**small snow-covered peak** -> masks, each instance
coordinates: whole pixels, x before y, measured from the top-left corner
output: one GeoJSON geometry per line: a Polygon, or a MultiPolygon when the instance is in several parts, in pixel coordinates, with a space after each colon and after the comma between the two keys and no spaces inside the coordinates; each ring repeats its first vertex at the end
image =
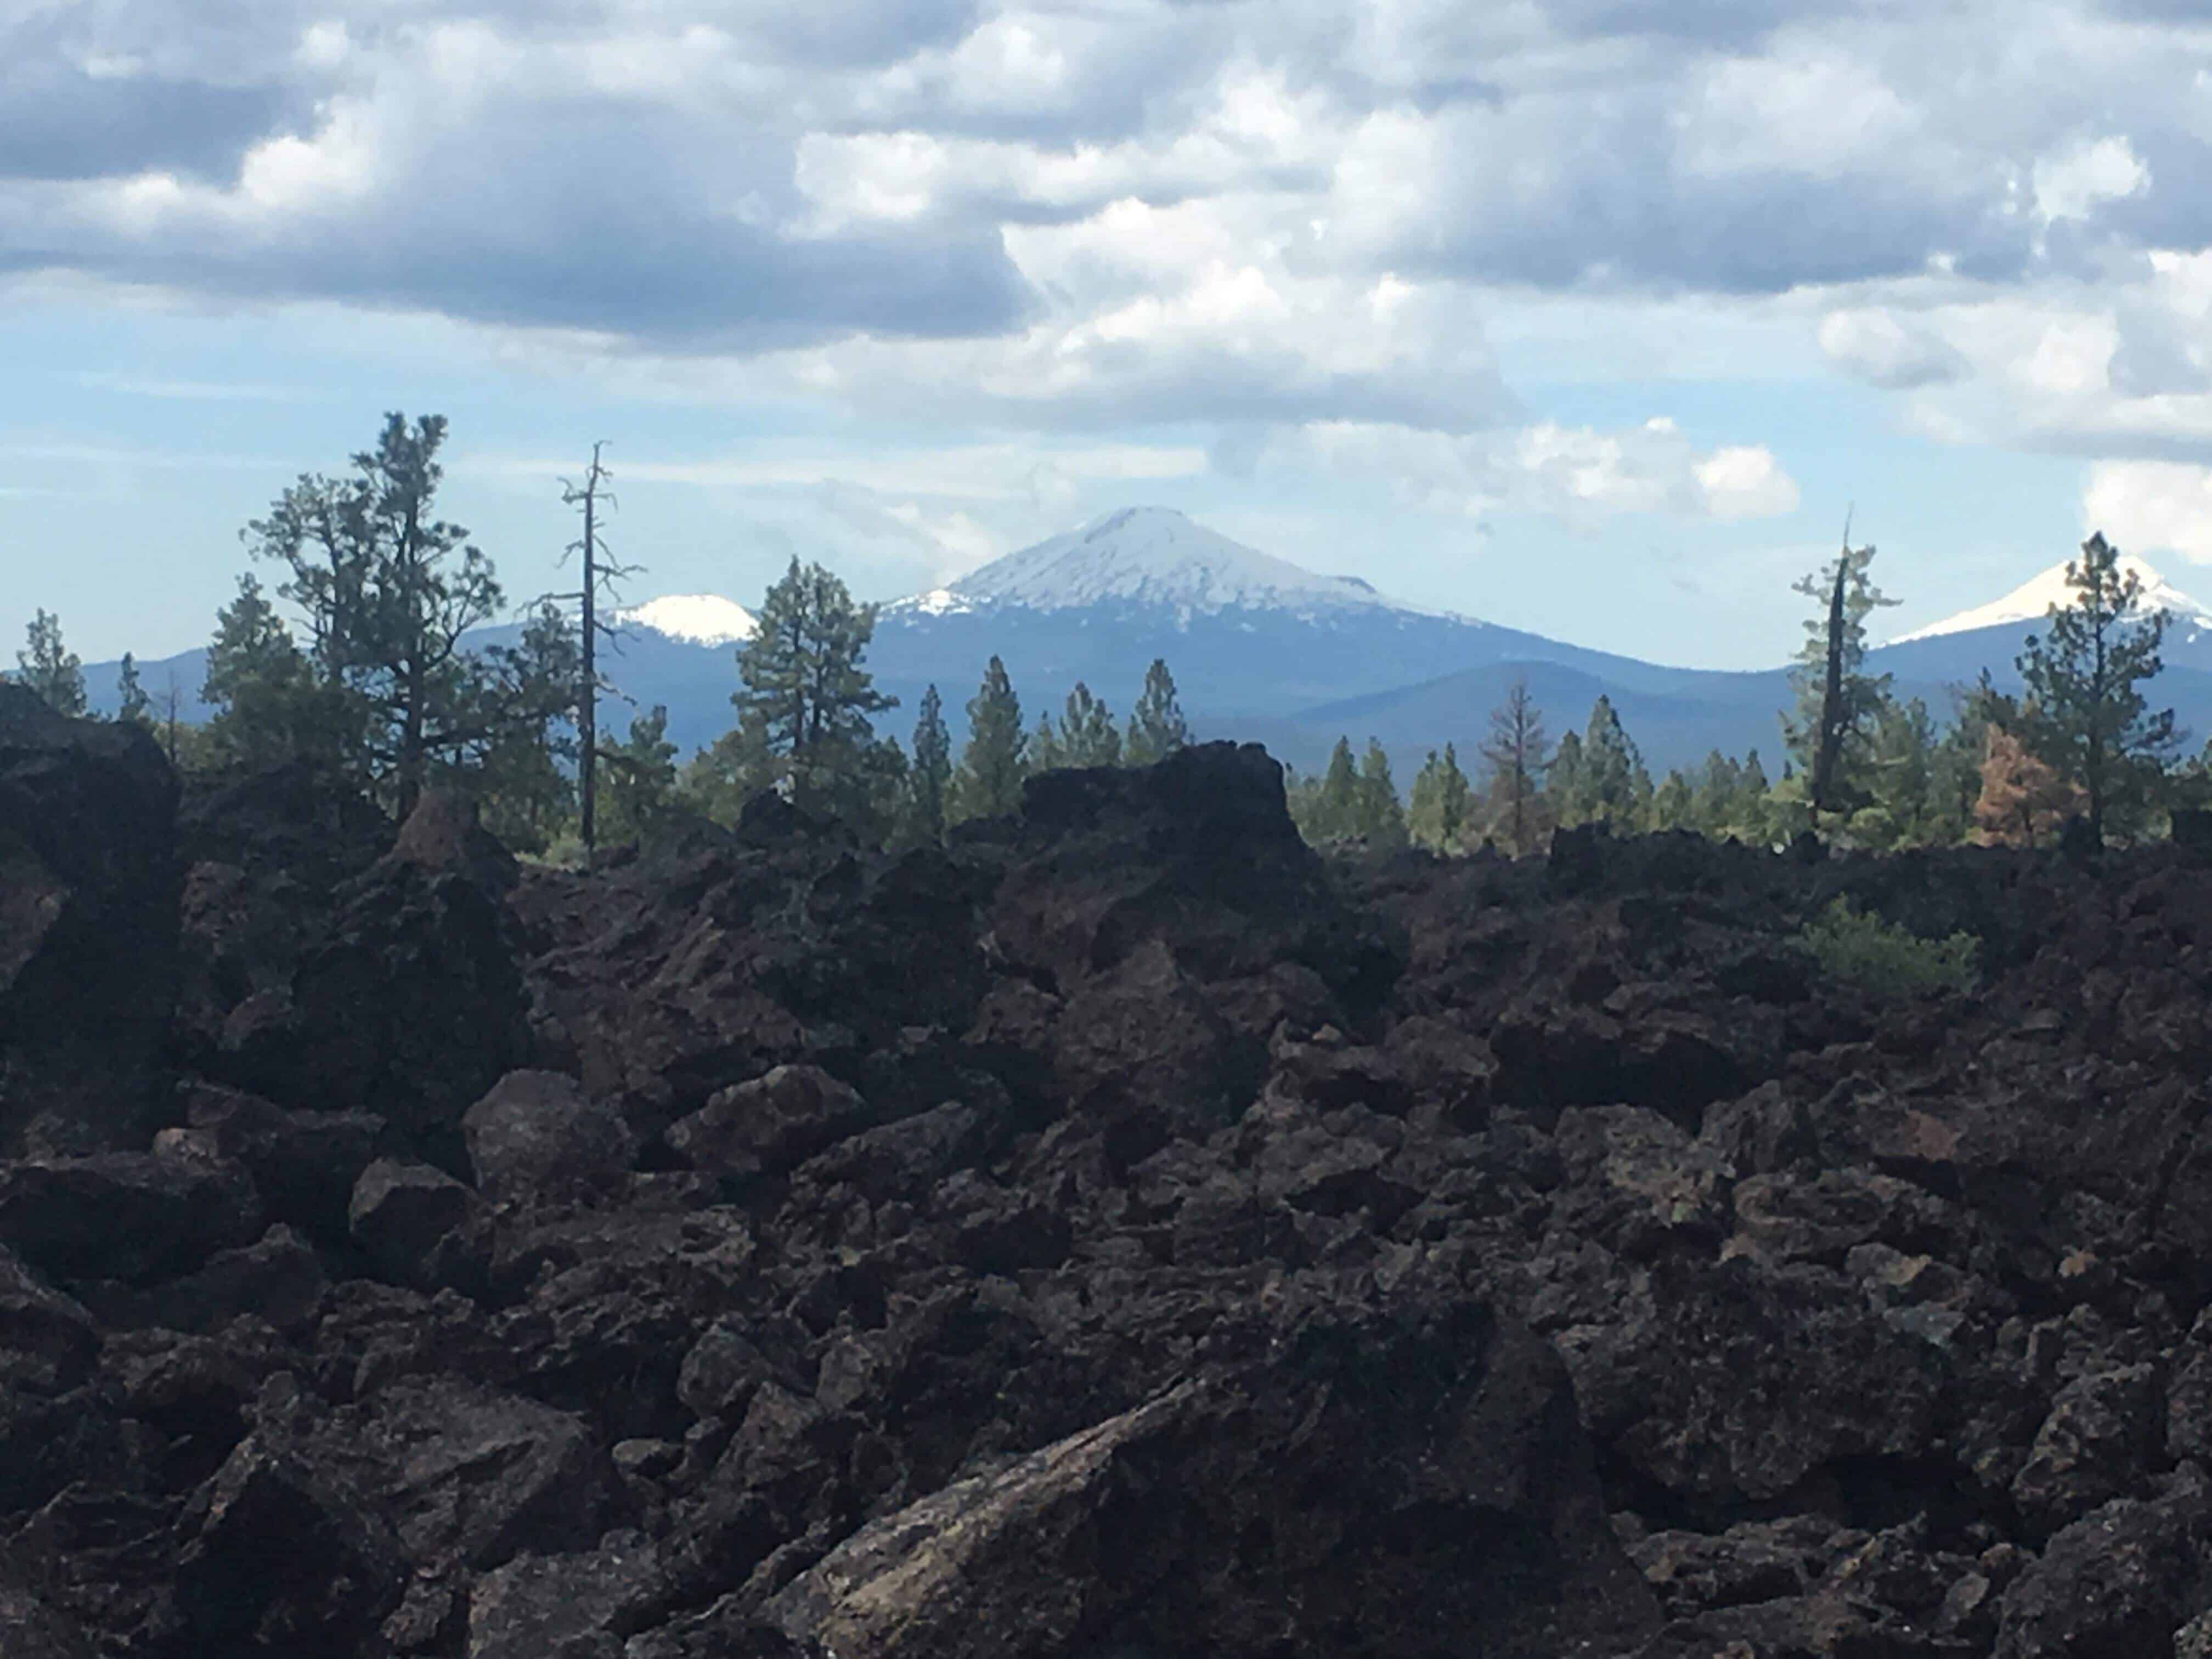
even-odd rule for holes
{"type": "Polygon", "coordinates": [[[750,639],[757,629],[754,617],[737,603],[716,594],[666,595],[620,611],[619,621],[641,626],[681,642],[711,647],[732,644],[750,639]]]}
{"type": "MultiPolygon", "coordinates": [[[[2063,562],[2044,571],[2002,598],[1900,635],[1888,642],[1895,644],[1985,628],[2043,619],[2054,605],[2063,608],[2073,604],[2074,593],[2067,575],[2067,564],[2063,562]]],[[[2193,628],[2212,624],[2212,611],[2172,586],[2153,567],[2136,555],[2122,553],[2116,562],[2122,574],[2134,574],[2141,586],[2140,607],[2144,612],[2162,608],[2173,611],[2176,620],[2193,628]]]]}
{"type": "Polygon", "coordinates": [[[1084,526],[1001,557],[941,589],[903,602],[904,608],[930,612],[997,605],[1051,611],[1115,604],[1154,607],[1186,616],[1241,609],[1278,610],[1309,616],[1328,611],[1413,609],[1385,599],[1358,578],[1322,575],[1236,542],[1166,507],[1138,507],[1115,512],[1084,526]]]}

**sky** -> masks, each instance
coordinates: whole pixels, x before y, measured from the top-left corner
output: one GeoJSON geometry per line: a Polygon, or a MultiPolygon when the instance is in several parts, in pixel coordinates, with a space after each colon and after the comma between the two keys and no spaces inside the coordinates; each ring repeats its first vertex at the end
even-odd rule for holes
{"type": "Polygon", "coordinates": [[[647,0],[503,0],[472,8],[389,0],[0,0],[0,654],[44,607],[87,661],[199,644],[250,560],[240,532],[301,473],[342,474],[392,410],[449,419],[441,512],[469,527],[519,604],[561,587],[575,522],[561,494],[603,440],[632,597],[714,591],[751,605],[793,555],[829,563],[866,599],[898,598],[1123,505],[1167,504],[1265,550],[1417,601],[1656,661],[1768,666],[1795,649],[1807,603],[1790,585],[1833,553],[1848,512],[1900,633],[1994,597],[2069,555],[2092,528],[2203,592],[2212,554],[2212,33],[2197,1],[1497,0],[755,0],[705,8],[647,0]]]}

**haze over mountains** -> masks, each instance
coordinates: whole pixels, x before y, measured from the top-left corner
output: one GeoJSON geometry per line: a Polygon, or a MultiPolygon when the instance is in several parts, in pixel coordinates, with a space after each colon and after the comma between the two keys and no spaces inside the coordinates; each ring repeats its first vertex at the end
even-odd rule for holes
{"type": "MultiPolygon", "coordinates": [[[[1654,771],[1697,763],[1711,749],[1780,757],[1778,712],[1791,701],[1784,670],[1727,672],[1662,665],[1391,599],[1357,577],[1315,572],[1239,544],[1168,507],[1138,506],[1002,557],[946,586],[886,606],[868,659],[879,686],[901,700],[881,728],[905,735],[924,688],[937,684],[959,737],[962,708],[993,653],[1005,661],[1029,719],[1058,707],[1078,679],[1125,714],[1152,658],[1167,659],[1195,731],[1258,741],[1301,769],[1319,766],[1338,735],[1380,738],[1403,766],[1449,740],[1470,759],[1508,685],[1524,674],[1554,734],[1582,724],[1599,695],[1609,696],[1654,771]]],[[[627,610],[629,635],[607,667],[627,699],[670,708],[669,736],[687,754],[728,728],[733,647],[752,631],[751,614],[732,599],[710,595],[664,595],[627,610]]],[[[2017,684],[2013,659],[2064,589],[2063,562],[2008,594],[1907,635],[1869,653],[1871,667],[1946,715],[1952,687],[1972,682],[1985,666],[2001,687],[2017,684]]],[[[2198,742],[2212,726],[2212,613],[2135,556],[2124,556],[2152,601],[2175,612],[2153,706],[2172,706],[2198,742]]],[[[158,699],[173,682],[196,708],[203,653],[142,664],[143,681],[158,699]]],[[[94,706],[113,706],[115,664],[86,668],[94,706]]],[[[628,715],[618,702],[603,719],[618,732],[628,715]]],[[[484,629],[486,643],[513,637],[513,629],[484,629]]],[[[1910,573],[1878,572],[1900,585],[1910,573]]]]}

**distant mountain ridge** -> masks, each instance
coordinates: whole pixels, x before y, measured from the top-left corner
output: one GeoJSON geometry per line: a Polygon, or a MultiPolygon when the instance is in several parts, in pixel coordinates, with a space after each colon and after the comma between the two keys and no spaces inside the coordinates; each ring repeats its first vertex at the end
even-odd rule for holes
{"type": "Polygon", "coordinates": [[[939,615],[1000,605],[1046,612],[1120,606],[1164,611],[1187,618],[1236,611],[1271,611],[1307,618],[1348,611],[1385,610],[1425,615],[1442,615],[1384,598],[1362,578],[1319,574],[1222,536],[1171,507],[1142,507],[1122,509],[1088,525],[1001,557],[943,587],[891,605],[887,612],[939,615]]]}
{"type": "MultiPolygon", "coordinates": [[[[1554,736],[1583,725],[1597,696],[1609,696],[1655,771],[1695,765],[1713,747],[1737,756],[1755,746],[1778,772],[1780,710],[1792,701],[1784,667],[1743,673],[1666,666],[1395,600],[1357,577],[1321,574],[1232,540],[1168,507],[1128,507],[989,562],[955,581],[882,607],[868,662],[879,688],[901,701],[878,729],[905,738],[925,688],[937,685],[958,737],[963,709],[992,655],[1004,660],[1031,726],[1041,709],[1055,713],[1077,680],[1126,714],[1154,657],[1168,660],[1194,730],[1202,735],[1254,738],[1301,769],[1320,766],[1337,737],[1379,738],[1405,765],[1451,742],[1468,763],[1486,736],[1489,714],[1516,677],[1527,677],[1554,736]]],[[[735,645],[752,633],[752,613],[721,595],[666,595],[624,608],[628,637],[602,658],[621,694],[603,714],[603,726],[618,735],[632,708],[669,708],[669,737],[687,754],[728,729],[735,645]]],[[[1869,653],[1869,665],[1945,716],[1952,688],[1971,684],[1985,667],[2000,688],[2017,689],[2014,658],[2063,584],[2063,563],[1996,600],[1917,629],[1869,653]]],[[[2154,697],[2201,737],[2212,728],[2212,615],[2134,556],[2123,556],[2152,599],[2177,611],[2154,697]]],[[[204,651],[140,664],[143,682],[158,700],[173,677],[189,715],[198,715],[204,651]]],[[[115,707],[115,664],[86,670],[95,707],[115,707]]],[[[517,628],[481,629],[480,643],[511,642],[517,628]]]]}

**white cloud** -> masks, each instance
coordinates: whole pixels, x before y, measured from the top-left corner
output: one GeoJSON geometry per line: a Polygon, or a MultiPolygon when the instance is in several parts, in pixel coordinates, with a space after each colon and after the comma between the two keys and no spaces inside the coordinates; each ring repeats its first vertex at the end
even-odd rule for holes
{"type": "Polygon", "coordinates": [[[1839,366],[1876,386],[1892,389],[1908,388],[1950,380],[1966,366],[1960,356],[1933,331],[1917,320],[1876,306],[1830,311],[1821,320],[1818,332],[1820,346],[1839,366]]]}
{"type": "Polygon", "coordinates": [[[2173,462],[2101,462],[2094,466],[2083,493],[2082,520],[2085,530],[2097,530],[2125,551],[2149,556],[2172,552],[2194,563],[2212,564],[2212,469],[2173,462]]]}
{"type": "Polygon", "coordinates": [[[1765,446],[1735,446],[1721,448],[1692,466],[1694,474],[1705,493],[1707,512],[1721,520],[1778,516],[1794,512],[1801,501],[1799,489],[1765,446]]]}
{"type": "Polygon", "coordinates": [[[2089,218],[2103,204],[2143,193],[2151,187],[2151,174],[2124,135],[2114,135],[2080,143],[2037,160],[2032,173],[2035,215],[2045,222],[2089,218]]]}
{"type": "Polygon", "coordinates": [[[1691,520],[1777,516],[1796,510],[1798,487],[1764,446],[1727,446],[1700,454],[1672,420],[1660,416],[1633,428],[1607,430],[1545,422],[1461,436],[1372,422],[1319,422],[1276,434],[1265,451],[1262,464],[1292,471],[1319,464],[1346,476],[1383,477],[1409,505],[1479,516],[1502,510],[1543,514],[1584,532],[1622,514],[1664,514],[1691,520]]]}

